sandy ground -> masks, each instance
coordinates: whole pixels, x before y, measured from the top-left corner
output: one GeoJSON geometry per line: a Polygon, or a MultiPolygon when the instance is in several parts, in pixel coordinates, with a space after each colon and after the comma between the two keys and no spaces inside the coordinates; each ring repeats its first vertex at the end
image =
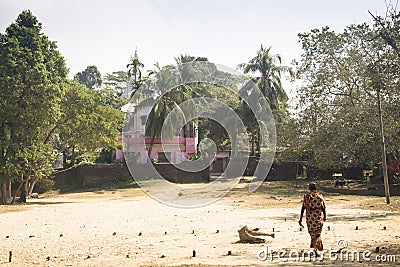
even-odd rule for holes
{"type": "MultiPolygon", "coordinates": [[[[63,194],[31,200],[25,205],[0,207],[0,266],[11,266],[209,266],[248,266],[327,265],[348,266],[356,264],[360,266],[375,265],[378,262],[357,261],[335,260],[341,254],[324,255],[324,259],[309,262],[307,256],[305,261],[287,257],[291,250],[293,257],[303,250],[308,251],[309,237],[306,229],[301,232],[297,223],[299,215],[301,196],[305,191],[298,184],[266,183],[260,191],[254,194],[247,193],[245,184],[239,184],[232,193],[212,205],[194,209],[179,209],[164,205],[143,194],[138,188],[63,194]],[[266,232],[275,232],[276,238],[267,237],[267,242],[262,244],[252,244],[238,243],[237,229],[245,225],[257,227],[266,232]],[[262,262],[258,257],[259,251],[271,250],[287,252],[280,260],[277,255],[262,262]],[[12,260],[9,264],[9,254],[12,250],[12,260]]],[[[372,250],[371,260],[375,260],[377,255],[382,256],[396,255],[396,263],[392,257],[389,262],[380,263],[384,266],[398,264],[400,260],[400,235],[399,198],[394,198],[391,206],[384,205],[384,199],[376,197],[361,197],[334,195],[325,195],[328,211],[328,219],[324,227],[322,238],[326,249],[338,250],[337,241],[343,238],[349,246],[341,252],[348,250],[359,251],[372,250]],[[374,251],[379,246],[379,253],[374,251]]]]}

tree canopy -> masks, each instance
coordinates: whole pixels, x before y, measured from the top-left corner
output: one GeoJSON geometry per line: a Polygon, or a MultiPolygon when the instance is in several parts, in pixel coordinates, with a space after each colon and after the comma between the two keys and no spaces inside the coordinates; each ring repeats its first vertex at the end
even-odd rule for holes
{"type": "Polygon", "coordinates": [[[271,54],[271,47],[267,48],[262,45],[255,55],[248,63],[243,63],[238,66],[243,70],[245,74],[250,73],[260,74],[262,77],[256,77],[255,80],[258,86],[268,101],[272,110],[276,111],[281,110],[285,110],[288,97],[283,87],[281,78],[283,74],[288,73],[293,76],[293,72],[291,68],[286,66],[281,65],[282,59],[280,55],[278,54],[275,55],[271,54]]]}
{"type": "Polygon", "coordinates": [[[378,168],[381,164],[378,104],[378,95],[382,95],[383,116],[390,160],[398,160],[399,154],[398,109],[399,111],[398,97],[399,75],[395,64],[398,60],[393,52],[379,37],[379,32],[367,24],[363,23],[348,26],[343,32],[336,33],[328,27],[313,30],[307,33],[299,34],[304,53],[297,65],[297,76],[302,82],[298,95],[300,112],[294,129],[298,129],[298,138],[301,142],[296,142],[292,139],[292,146],[284,153],[296,152],[303,160],[307,160],[311,165],[323,169],[337,169],[351,167],[378,168]]]}
{"type": "Polygon", "coordinates": [[[89,65],[85,70],[81,72],[78,72],[74,77],[75,80],[84,85],[89,89],[93,89],[101,87],[102,83],[102,79],[101,74],[97,67],[94,65],[89,65]]]}
{"type": "Polygon", "coordinates": [[[0,169],[1,203],[8,203],[10,196],[5,193],[6,185],[13,181],[18,181],[22,190],[20,201],[26,201],[28,180],[33,179],[39,179],[52,172],[51,164],[57,154],[72,148],[72,156],[76,158],[88,157],[103,146],[115,146],[118,134],[118,124],[122,124],[122,113],[106,103],[106,92],[90,90],[75,82],[71,81],[66,77],[68,73],[64,58],[58,50],[55,41],[50,41],[42,31],[42,25],[30,11],[23,11],[14,23],[7,27],[5,34],[0,34],[0,107],[2,111],[0,115],[0,169]]]}

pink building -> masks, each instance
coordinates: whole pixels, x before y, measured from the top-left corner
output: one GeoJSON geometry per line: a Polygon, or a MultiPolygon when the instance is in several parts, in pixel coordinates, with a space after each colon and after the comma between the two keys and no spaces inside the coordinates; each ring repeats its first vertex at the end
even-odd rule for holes
{"type": "MultiPolygon", "coordinates": [[[[120,140],[125,145],[124,150],[127,154],[124,158],[140,163],[146,163],[148,159],[148,152],[151,141],[151,137],[145,135],[145,126],[148,114],[149,114],[153,105],[135,105],[130,103],[124,106],[122,109],[130,118],[132,125],[129,130],[122,133],[120,140]]],[[[168,157],[172,163],[179,163],[187,160],[190,154],[197,153],[198,136],[197,135],[197,125],[193,122],[189,122],[183,127],[178,136],[174,136],[173,138],[166,140],[161,145],[161,138],[155,138],[150,158],[151,160],[166,161],[168,157]]],[[[123,152],[122,150],[116,150],[116,159],[120,159],[124,157],[123,152]]]]}

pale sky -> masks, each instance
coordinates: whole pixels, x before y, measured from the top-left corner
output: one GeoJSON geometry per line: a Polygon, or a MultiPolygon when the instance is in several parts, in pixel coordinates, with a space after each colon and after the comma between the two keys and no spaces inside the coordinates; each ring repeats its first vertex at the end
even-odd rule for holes
{"type": "Polygon", "coordinates": [[[3,33],[8,25],[13,22],[22,10],[30,9],[43,25],[44,32],[52,40],[57,41],[59,49],[67,61],[71,77],[76,73],[85,69],[89,65],[96,65],[102,74],[118,70],[126,70],[126,65],[137,46],[139,57],[147,69],[151,69],[157,61],[162,65],[173,63],[175,57],[182,53],[206,57],[212,62],[236,68],[238,64],[250,60],[262,44],[272,47],[272,52],[282,56],[286,65],[301,55],[301,47],[298,41],[297,34],[328,25],[336,31],[341,31],[348,25],[353,23],[372,22],[368,10],[382,15],[386,9],[385,0],[280,0],[151,0],[147,1],[123,0],[106,1],[102,0],[59,1],[51,0],[0,0],[0,28],[3,33]]]}

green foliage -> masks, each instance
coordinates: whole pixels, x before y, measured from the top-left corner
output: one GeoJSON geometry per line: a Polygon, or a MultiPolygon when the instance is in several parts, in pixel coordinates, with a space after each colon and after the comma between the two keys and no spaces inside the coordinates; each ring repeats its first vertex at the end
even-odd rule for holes
{"type": "Polygon", "coordinates": [[[128,72],[127,72],[129,80],[129,84],[132,88],[132,92],[131,97],[133,97],[133,96],[136,92],[147,79],[149,77],[143,77],[141,67],[142,69],[145,65],[141,62],[137,56],[133,57],[131,57],[130,61],[127,65],[128,72]]]}
{"type": "Polygon", "coordinates": [[[400,57],[400,12],[396,11],[397,5],[395,6],[389,2],[387,6],[387,11],[385,17],[381,16],[375,16],[370,12],[368,13],[373,17],[374,23],[374,29],[377,34],[377,38],[381,38],[388,46],[392,48],[393,53],[395,53],[399,59],[400,57]]]}
{"type": "Polygon", "coordinates": [[[18,17],[15,23],[13,23],[6,29],[6,33],[0,35],[0,107],[2,111],[0,115],[0,132],[2,136],[0,143],[1,148],[0,165],[2,171],[8,178],[12,180],[18,177],[25,181],[33,173],[40,176],[48,171],[51,166],[48,161],[51,157],[52,153],[51,147],[45,142],[49,129],[50,121],[57,119],[59,115],[60,97],[62,93],[61,84],[66,79],[67,71],[64,58],[60,54],[55,43],[51,41],[41,32],[42,26],[30,11],[23,11],[18,17]]]}
{"type": "Polygon", "coordinates": [[[64,94],[61,104],[62,114],[54,127],[58,127],[58,134],[54,135],[53,142],[59,150],[70,155],[70,165],[74,165],[82,161],[93,161],[97,156],[101,148],[114,148],[118,146],[117,140],[119,135],[118,129],[122,128],[123,117],[123,113],[107,103],[108,96],[108,91],[98,90],[90,90],[75,82],[71,81],[64,85],[64,94]]]}
{"type": "Polygon", "coordinates": [[[389,154],[392,158],[399,154],[399,112],[398,95],[399,75],[394,64],[397,60],[388,46],[377,37],[379,33],[366,24],[349,25],[342,33],[337,33],[326,27],[299,35],[304,52],[298,66],[297,76],[304,82],[298,92],[301,111],[298,115],[298,121],[294,123],[297,135],[286,139],[287,155],[294,154],[313,165],[323,169],[331,169],[355,166],[369,168],[377,167],[381,161],[380,155],[378,103],[377,96],[378,92],[382,95],[384,120],[389,154]]]}
{"type": "Polygon", "coordinates": [[[181,54],[177,57],[175,57],[175,61],[177,65],[181,65],[187,63],[191,63],[197,61],[208,61],[208,59],[204,57],[197,57],[186,54],[181,54]]]}
{"type": "Polygon", "coordinates": [[[46,178],[38,181],[35,186],[35,192],[42,194],[50,190],[54,189],[55,185],[55,181],[51,179],[46,178]]]}
{"type": "Polygon", "coordinates": [[[87,87],[87,88],[92,89],[101,87],[102,83],[102,80],[101,75],[99,71],[96,66],[92,65],[87,67],[84,71],[80,72],[79,72],[74,76],[74,80],[75,80],[87,87]]]}
{"type": "MultiPolygon", "coordinates": [[[[177,88],[171,90],[167,93],[161,96],[160,98],[154,106],[148,117],[146,128],[146,135],[154,137],[160,137],[163,123],[170,112],[175,108],[180,108],[177,106],[187,100],[191,99],[192,95],[191,86],[184,85],[177,88]]],[[[168,132],[171,136],[175,134],[173,131],[177,129],[171,129],[168,132]]],[[[176,121],[180,118],[171,118],[176,121]]]]}
{"type": "MultiPolygon", "coordinates": [[[[156,70],[153,71],[154,76],[149,87],[153,90],[142,90],[145,94],[149,91],[150,95],[161,96],[151,111],[147,120],[146,131],[146,136],[153,138],[149,148],[149,154],[151,151],[153,142],[156,137],[160,137],[163,124],[169,113],[174,109],[180,110],[179,105],[184,102],[193,98],[206,97],[217,100],[224,103],[234,109],[238,108],[240,105],[239,97],[230,90],[223,86],[230,86],[227,83],[227,74],[217,69],[215,65],[211,63],[204,63],[208,59],[201,57],[195,57],[187,55],[181,55],[175,59],[177,64],[176,66],[169,65],[162,67],[156,64],[156,70]],[[202,80],[209,75],[217,79],[221,79],[221,84],[211,84],[203,82],[193,82],[191,81],[202,80]],[[170,75],[175,72],[179,72],[179,75],[170,75]],[[170,90],[165,92],[166,88],[170,90]]],[[[200,139],[208,137],[215,141],[219,149],[230,149],[230,142],[227,133],[219,124],[211,120],[190,121],[194,124],[200,123],[199,128],[199,135],[200,139]]],[[[170,136],[177,135],[176,129],[167,128],[172,125],[179,125],[183,112],[175,112],[176,117],[169,118],[176,123],[166,124],[164,130],[170,136]]],[[[153,104],[153,98],[150,98],[146,101],[139,104],[143,105],[153,104]]],[[[147,83],[143,83],[143,88],[147,88],[147,83]]],[[[141,95],[135,95],[136,99],[140,99],[141,95]]],[[[233,81],[232,86],[236,86],[233,81]]],[[[213,111],[218,113],[218,110],[213,111]]]]}
{"type": "Polygon", "coordinates": [[[255,78],[255,81],[262,92],[268,101],[272,110],[278,110],[284,107],[286,102],[288,101],[288,97],[283,87],[281,79],[282,74],[288,73],[293,77],[293,72],[291,68],[281,65],[282,60],[280,55],[273,55],[270,53],[271,47],[267,48],[261,45],[260,49],[255,56],[247,63],[243,63],[238,66],[243,70],[245,74],[250,73],[258,73],[262,76],[255,78]]]}
{"type": "Polygon", "coordinates": [[[201,153],[199,152],[197,153],[192,153],[187,156],[189,156],[189,160],[193,161],[201,158],[201,153]]]}
{"type": "Polygon", "coordinates": [[[113,107],[114,109],[121,110],[121,108],[129,102],[129,99],[125,98],[120,96],[116,89],[117,88],[114,88],[106,86],[105,88],[101,89],[101,90],[105,97],[104,104],[113,107]]]}
{"type": "Polygon", "coordinates": [[[124,71],[115,71],[110,74],[105,74],[103,84],[107,87],[112,88],[115,92],[115,94],[119,97],[122,95],[123,91],[128,85],[128,79],[129,81],[128,73],[124,71]]]}
{"type": "Polygon", "coordinates": [[[206,134],[202,139],[200,135],[199,138],[200,141],[206,137],[214,141],[216,146],[218,150],[230,150],[231,148],[231,141],[227,132],[221,124],[213,120],[209,119],[207,119],[202,122],[199,126],[199,128],[201,127],[202,128],[202,132],[207,132],[207,136],[206,134]]]}
{"type": "MultiPolygon", "coordinates": [[[[288,97],[282,85],[282,75],[288,73],[292,78],[294,74],[291,68],[286,66],[281,65],[282,59],[280,55],[273,55],[270,53],[271,47],[267,48],[262,45],[255,56],[247,63],[243,63],[238,66],[239,68],[243,69],[244,73],[254,73],[262,76],[253,78],[253,80],[257,85],[268,102],[276,122],[281,123],[289,119],[288,110],[287,112],[288,104],[287,106],[288,97]]],[[[260,154],[262,143],[266,144],[270,137],[268,136],[261,136],[260,126],[250,108],[243,102],[237,112],[245,123],[245,124],[251,145],[251,155],[255,155],[256,151],[260,154]]],[[[242,95],[246,95],[251,98],[257,97],[252,88],[243,87],[240,93],[242,95]]],[[[256,100],[252,102],[256,103],[256,100]]]]}
{"type": "MultiPolygon", "coordinates": [[[[17,180],[26,185],[26,181],[32,177],[39,179],[49,176],[52,171],[51,165],[59,151],[70,155],[71,164],[95,158],[95,154],[103,147],[111,148],[117,146],[118,130],[121,126],[123,114],[110,104],[110,93],[106,90],[90,90],[78,83],[67,79],[67,70],[64,59],[58,50],[55,42],[51,41],[42,32],[42,27],[35,16],[29,11],[23,11],[18,17],[16,22],[7,27],[5,34],[0,34],[0,110],[0,157],[0,185],[9,181],[17,180]]],[[[95,69],[88,67],[90,73],[95,73],[95,80],[90,87],[101,85],[95,69]]],[[[22,196],[26,197],[26,186],[22,186],[22,196]]],[[[5,202],[2,191],[0,201],[5,202]]],[[[86,81],[94,81],[90,77],[86,81]]]]}

